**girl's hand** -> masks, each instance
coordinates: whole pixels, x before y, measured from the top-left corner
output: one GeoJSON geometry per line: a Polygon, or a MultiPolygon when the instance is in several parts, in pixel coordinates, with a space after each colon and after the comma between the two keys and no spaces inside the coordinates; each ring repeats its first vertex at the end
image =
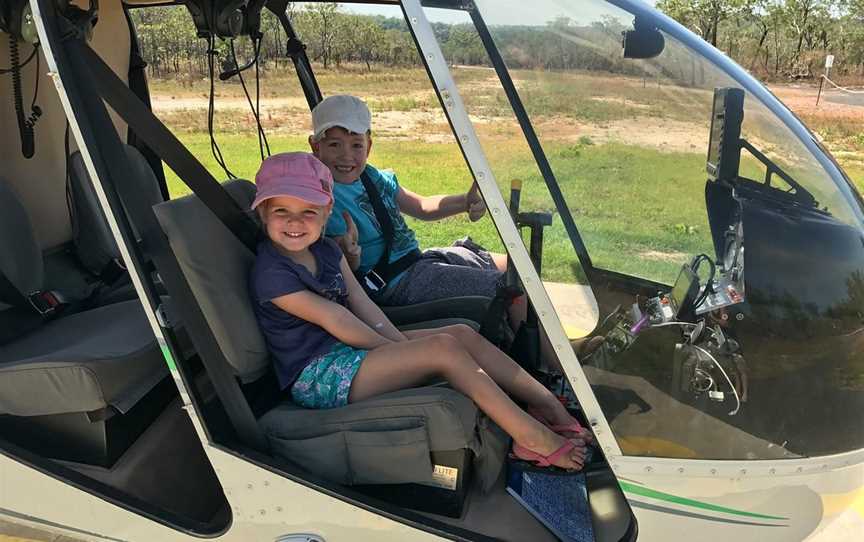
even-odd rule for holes
{"type": "Polygon", "coordinates": [[[484,216],[486,212],[486,206],[479,191],[479,187],[476,181],[472,185],[471,189],[466,194],[466,209],[470,221],[475,222],[484,216]]]}

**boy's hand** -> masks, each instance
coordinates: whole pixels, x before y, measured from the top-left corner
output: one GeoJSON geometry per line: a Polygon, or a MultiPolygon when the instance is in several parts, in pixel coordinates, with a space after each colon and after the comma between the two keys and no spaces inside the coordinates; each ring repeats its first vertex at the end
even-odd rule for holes
{"type": "Polygon", "coordinates": [[[484,216],[486,212],[486,206],[479,191],[479,187],[476,181],[472,185],[471,189],[466,193],[466,208],[470,221],[475,222],[484,216]]]}
{"type": "Polygon", "coordinates": [[[341,236],[334,237],[352,269],[356,269],[359,265],[362,250],[358,242],[358,231],[354,222],[350,215],[347,211],[343,211],[342,216],[346,224],[346,233],[341,236]]]}

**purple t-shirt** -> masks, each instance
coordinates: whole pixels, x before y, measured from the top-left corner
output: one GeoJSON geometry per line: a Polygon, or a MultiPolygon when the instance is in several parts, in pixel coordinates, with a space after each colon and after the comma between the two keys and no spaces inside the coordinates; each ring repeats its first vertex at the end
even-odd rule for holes
{"type": "Polygon", "coordinates": [[[277,307],[270,301],[281,296],[305,290],[309,290],[341,305],[347,306],[347,290],[340,266],[342,254],[337,244],[324,236],[309,247],[316,259],[318,270],[317,276],[313,276],[305,267],[278,252],[270,240],[266,239],[258,243],[256,260],[250,275],[250,286],[254,309],[261,329],[273,358],[278,381],[282,389],[288,388],[312,359],[328,352],[338,340],[322,327],[299,318],[277,307]]]}

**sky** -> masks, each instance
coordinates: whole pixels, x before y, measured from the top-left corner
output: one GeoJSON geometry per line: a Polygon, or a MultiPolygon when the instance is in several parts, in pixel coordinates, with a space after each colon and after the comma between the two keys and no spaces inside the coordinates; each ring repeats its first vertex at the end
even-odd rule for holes
{"type": "MultiPolygon", "coordinates": [[[[525,25],[544,25],[559,14],[567,16],[583,24],[618,11],[615,7],[600,0],[534,0],[530,1],[520,0],[476,0],[488,24],[508,25],[512,24],[525,25]],[[487,12],[484,7],[495,5],[494,11],[487,12]]],[[[359,14],[382,15],[402,18],[401,7],[394,5],[341,4],[348,11],[359,14]]],[[[450,10],[428,8],[425,13],[431,22],[457,23],[470,22],[467,14],[450,10]]],[[[648,0],[649,4],[654,5],[656,0],[648,0]]]]}

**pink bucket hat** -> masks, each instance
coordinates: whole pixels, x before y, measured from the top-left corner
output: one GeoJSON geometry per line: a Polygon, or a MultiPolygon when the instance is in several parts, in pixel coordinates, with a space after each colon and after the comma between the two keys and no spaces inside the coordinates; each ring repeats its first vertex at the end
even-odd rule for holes
{"type": "Polygon", "coordinates": [[[296,197],[312,204],[324,206],[330,204],[333,200],[333,178],[329,169],[312,154],[301,152],[276,154],[264,160],[256,176],[257,193],[251,207],[253,211],[261,202],[271,198],[283,196],[296,197]]]}

